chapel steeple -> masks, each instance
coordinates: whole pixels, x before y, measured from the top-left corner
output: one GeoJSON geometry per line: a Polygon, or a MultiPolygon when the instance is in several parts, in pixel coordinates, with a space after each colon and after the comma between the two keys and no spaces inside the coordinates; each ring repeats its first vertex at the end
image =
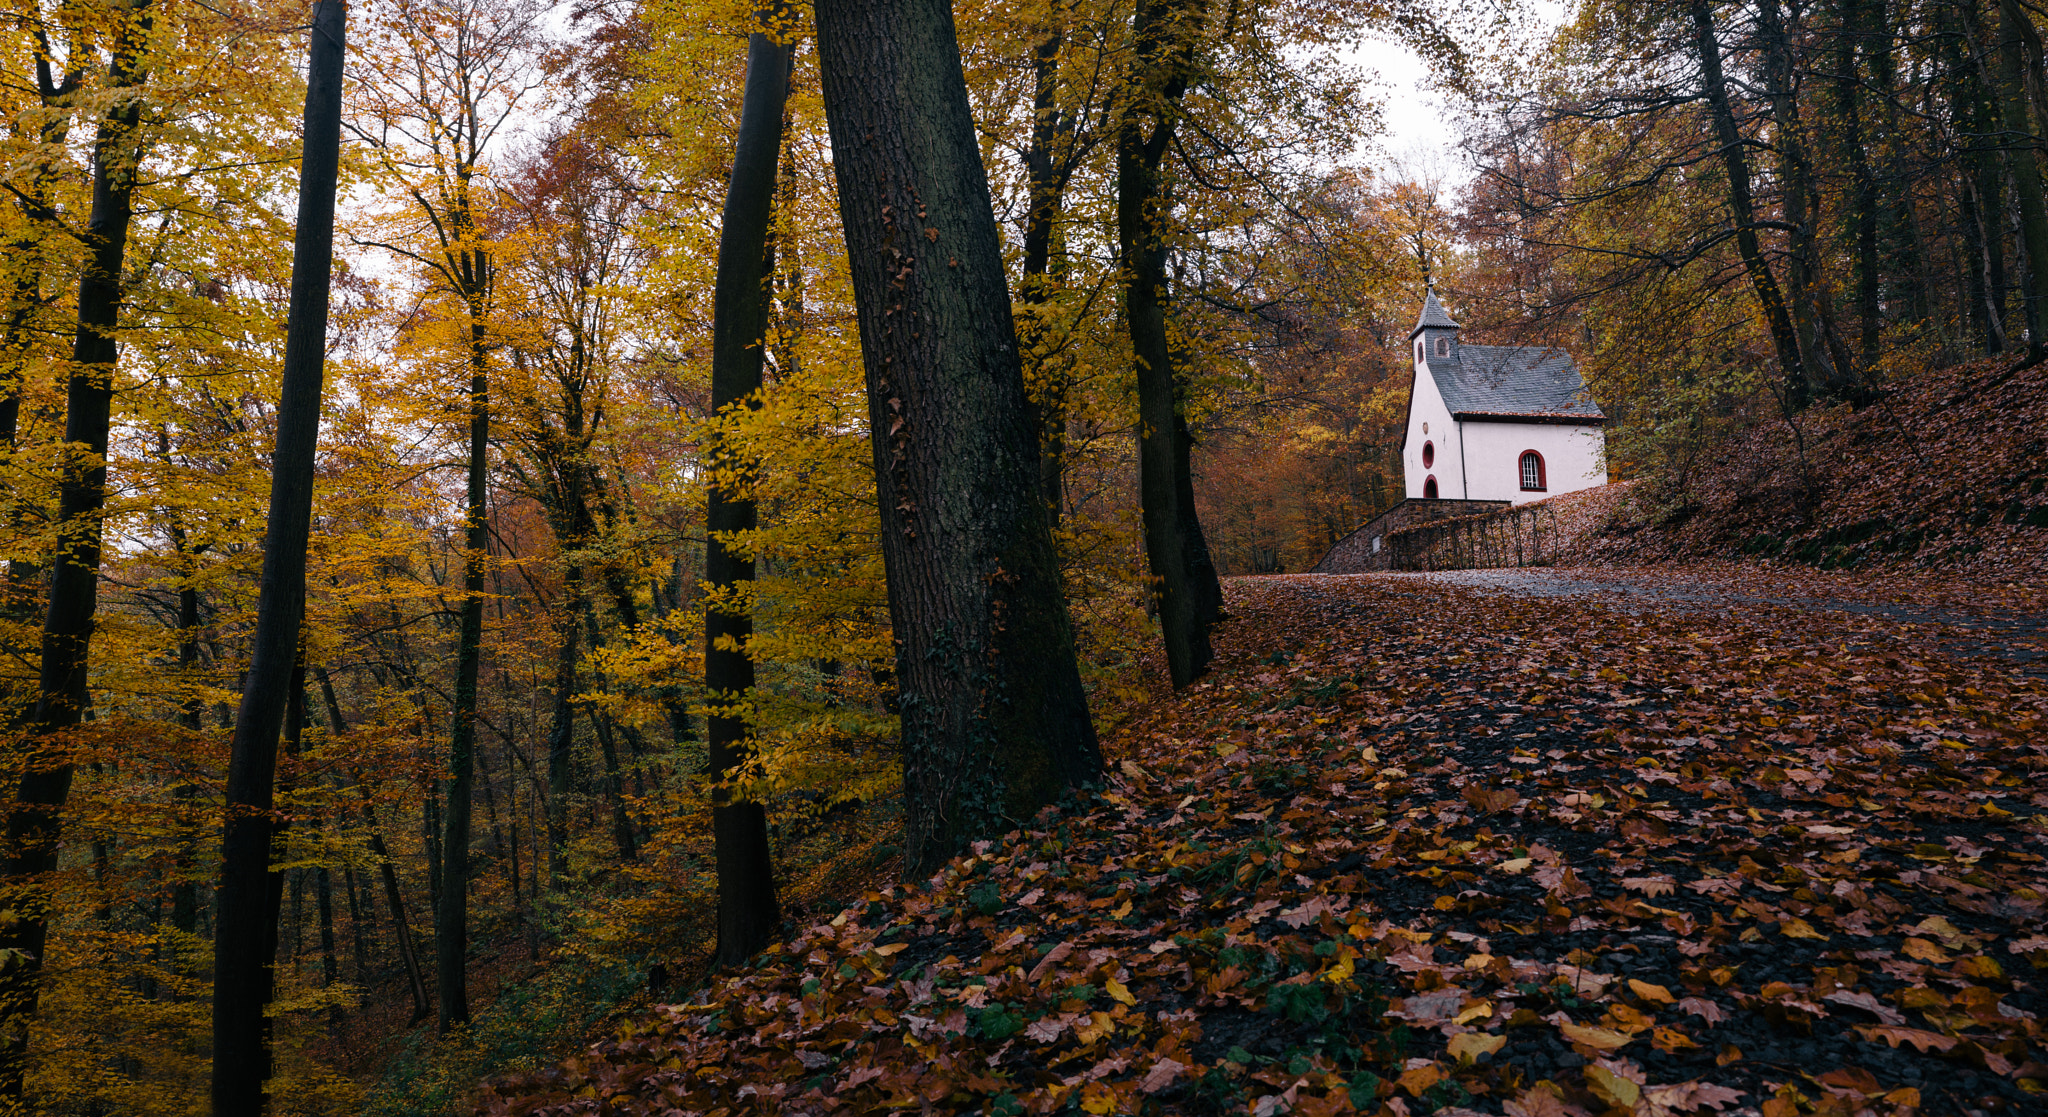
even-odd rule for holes
{"type": "Polygon", "coordinates": [[[1435,295],[1432,283],[1428,289],[1417,324],[1410,333],[1410,340],[1415,343],[1415,355],[1418,362],[1426,359],[1457,360],[1459,323],[1452,319],[1435,295]]]}

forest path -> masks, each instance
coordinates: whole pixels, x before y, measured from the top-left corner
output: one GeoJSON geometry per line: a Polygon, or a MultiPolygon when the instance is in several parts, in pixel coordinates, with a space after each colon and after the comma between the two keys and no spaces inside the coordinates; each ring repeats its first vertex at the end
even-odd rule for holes
{"type": "Polygon", "coordinates": [[[1692,568],[1543,568],[1458,570],[1404,576],[1447,585],[1535,598],[1580,597],[1598,600],[1624,611],[1714,612],[1732,609],[1779,611],[1788,623],[1803,613],[1845,613],[1916,627],[1931,649],[1958,660],[1985,657],[2018,662],[2026,674],[2048,678],[2048,607],[2034,596],[2018,594],[2018,584],[1832,576],[1805,568],[1717,567],[1692,568]]]}

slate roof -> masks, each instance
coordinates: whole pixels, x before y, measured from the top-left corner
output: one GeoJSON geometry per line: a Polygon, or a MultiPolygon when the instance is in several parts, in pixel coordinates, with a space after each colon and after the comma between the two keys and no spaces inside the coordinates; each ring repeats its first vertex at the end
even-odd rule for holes
{"type": "MultiPolygon", "coordinates": [[[[1561,350],[1544,347],[1455,345],[1453,358],[1427,357],[1427,364],[1452,416],[1522,416],[1602,422],[1605,416],[1586,392],[1584,382],[1570,357],[1561,350]]],[[[1431,307],[1443,315],[1433,296],[1425,303],[1424,319],[1427,323],[1431,307]]]]}
{"type": "Polygon", "coordinates": [[[1429,328],[1438,328],[1459,329],[1458,325],[1448,314],[1431,289],[1427,293],[1417,325],[1411,330],[1410,339],[1423,330],[1429,328]]]}

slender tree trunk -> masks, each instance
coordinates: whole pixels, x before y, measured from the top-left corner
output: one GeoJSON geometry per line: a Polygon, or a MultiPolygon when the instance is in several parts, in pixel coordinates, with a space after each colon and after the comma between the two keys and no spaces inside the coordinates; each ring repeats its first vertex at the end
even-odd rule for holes
{"type": "MultiPolygon", "coordinates": [[[[708,489],[706,579],[718,597],[706,608],[706,688],[715,703],[707,718],[708,764],[713,784],[713,825],[719,894],[716,965],[736,965],[772,941],[780,919],[764,806],[735,791],[734,779],[750,754],[746,721],[733,706],[748,700],[754,684],[754,665],[745,646],[751,634],[751,585],[756,571],[753,556],[736,551],[730,535],[756,527],[756,508],[751,491],[754,466],[718,436],[709,451],[715,477],[708,489]]],[[[755,405],[762,385],[772,254],[771,227],[793,45],[757,31],[749,40],[740,130],[722,218],[714,307],[711,406],[719,416],[755,405]]],[[[787,36],[787,8],[778,3],[757,13],[763,23],[787,36]]],[[[609,735],[600,734],[610,764],[609,735]]]]}
{"type": "Polygon", "coordinates": [[[629,861],[637,859],[637,845],[633,826],[624,799],[624,788],[610,721],[600,710],[589,710],[589,717],[598,740],[605,769],[608,796],[611,802],[615,843],[621,860],[629,861]]]}
{"type": "Polygon", "coordinates": [[[344,866],[344,880],[349,907],[353,971],[357,985],[366,984],[369,965],[368,931],[374,908],[366,884],[360,886],[352,866],[344,866]]]}
{"type": "Polygon", "coordinates": [[[583,592],[583,577],[580,565],[570,565],[564,571],[564,620],[561,626],[548,743],[548,792],[546,810],[549,869],[552,889],[561,889],[567,872],[566,852],[568,841],[569,798],[573,790],[574,701],[579,653],[580,627],[578,620],[583,592]]]}
{"type": "MultiPolygon", "coordinates": [[[[29,371],[36,319],[43,310],[45,239],[63,227],[51,193],[59,175],[55,159],[43,158],[19,176],[12,190],[22,221],[22,233],[10,243],[5,264],[12,274],[0,336],[0,446],[10,455],[19,449],[21,403],[29,371]]],[[[26,632],[40,608],[40,564],[30,559],[16,558],[8,560],[4,583],[0,583],[0,616],[26,632]]],[[[61,83],[54,78],[48,58],[37,59],[36,80],[40,103],[45,110],[59,110],[64,98],[76,90],[84,77],[82,69],[66,75],[61,83]]],[[[62,151],[69,134],[71,113],[48,111],[36,134],[44,151],[62,151]]],[[[38,695],[23,688],[6,696],[5,724],[18,725],[33,713],[38,695]]],[[[18,534],[33,531],[36,512],[20,494],[7,495],[7,520],[18,534]]],[[[25,660],[34,651],[25,641],[10,641],[7,651],[25,660]]],[[[84,64],[75,43],[70,63],[75,67],[84,64]]]]}
{"type": "Polygon", "coordinates": [[[226,784],[222,874],[217,899],[212,1100],[215,1117],[254,1117],[264,1111],[270,1066],[269,1004],[274,988],[276,909],[279,882],[269,865],[272,839],[282,826],[272,813],[280,723],[303,694],[300,630],[304,607],[306,552],[310,533],[313,475],[322,391],[338,164],[346,8],[337,0],[322,0],[315,9],[310,41],[298,223],[268,521],[252,656],[238,713],[226,784]]]}
{"type": "Polygon", "coordinates": [[[1856,313],[1859,329],[1859,357],[1865,369],[1875,368],[1880,358],[1883,268],[1879,252],[1880,202],[1876,178],[1866,146],[1862,98],[1862,79],[1858,49],[1870,31],[1862,9],[1876,7],[1881,23],[1884,0],[1839,0],[1834,65],[1835,105],[1840,131],[1840,155],[1850,168],[1851,180],[1848,192],[1847,223],[1852,252],[1856,313]]]}
{"type": "Polygon", "coordinates": [[[1047,509],[1039,491],[1039,442],[1021,372],[999,244],[949,6],[942,0],[821,0],[816,9],[823,85],[864,361],[903,733],[906,872],[913,878],[932,871],[973,839],[998,836],[1099,773],[1101,758],[1080,681],[1047,509]]]}
{"type": "Polygon", "coordinates": [[[1773,146],[1777,149],[1783,213],[1788,229],[1787,296],[1807,383],[1805,397],[1844,398],[1856,390],[1851,357],[1838,343],[1818,247],[1819,204],[1798,101],[1799,70],[1778,0],[1757,0],[1757,25],[1768,72],[1768,94],[1772,106],[1773,146]]]}
{"type": "MultiPolygon", "coordinates": [[[[331,988],[339,979],[339,966],[334,921],[334,910],[330,869],[325,864],[316,868],[316,896],[322,960],[322,988],[331,988]]],[[[339,1005],[331,1005],[328,1011],[330,1028],[338,1031],[343,1021],[343,1011],[339,1005]]]]}
{"type": "MultiPolygon", "coordinates": [[[[488,764],[488,750],[478,749],[476,756],[486,808],[486,813],[494,846],[501,850],[517,850],[507,839],[499,815],[494,783],[488,764]]],[[[516,851],[511,854],[509,874],[509,882],[514,910],[520,907],[520,884],[516,851]]],[[[516,830],[516,818],[513,823],[516,830]]]]}
{"type": "Polygon", "coordinates": [[[407,976],[408,988],[413,1000],[413,1012],[409,1022],[416,1024],[432,1015],[433,1011],[419,954],[413,938],[393,859],[382,836],[376,813],[367,790],[357,773],[356,785],[362,804],[362,815],[369,830],[368,847],[377,861],[391,917],[394,943],[407,976]]]}
{"type": "Polygon", "coordinates": [[[2031,23],[2017,0],[1999,0],[2000,22],[1997,48],[1998,82],[2005,132],[2008,139],[2008,163],[2019,213],[2022,246],[2026,253],[2028,282],[2023,297],[2029,328],[2027,355],[2023,365],[2030,367],[2048,358],[2048,342],[2038,324],[2048,302],[2048,203],[2044,203],[2044,190],[2039,159],[2040,143],[2034,127],[2036,115],[2028,95],[2026,49],[2031,23]]]}
{"type": "Polygon", "coordinates": [[[1019,341],[1040,442],[1040,489],[1056,528],[1063,514],[1065,457],[1069,386],[1064,359],[1048,350],[1048,318],[1055,282],[1050,264],[1069,168],[1067,149],[1072,145],[1072,121],[1058,109],[1059,70],[1068,6],[1061,0],[1052,5],[1052,25],[1034,49],[1034,96],[1031,141],[1025,155],[1029,194],[1023,237],[1022,277],[1016,297],[1025,310],[1018,323],[1019,341]]]}
{"type": "MultiPolygon", "coordinates": [[[[192,815],[192,802],[197,792],[191,780],[180,780],[171,792],[178,805],[177,818],[184,835],[173,860],[175,877],[172,886],[172,925],[187,936],[196,933],[199,890],[196,869],[197,820],[192,815]]],[[[173,525],[172,539],[181,561],[182,584],[179,593],[179,652],[180,678],[187,687],[192,687],[200,658],[199,639],[200,614],[198,589],[191,583],[196,570],[196,557],[190,553],[182,525],[173,525]]],[[[198,694],[190,691],[180,704],[179,724],[195,737],[203,730],[203,703],[198,694]]]]}
{"type": "Polygon", "coordinates": [[[1175,688],[1186,687],[1206,670],[1213,656],[1209,635],[1220,613],[1220,587],[1192,500],[1191,458],[1192,438],[1185,421],[1186,379],[1179,371],[1170,334],[1165,227],[1170,217],[1161,165],[1176,128],[1207,11],[1203,0],[1139,0],[1135,17],[1135,76],[1118,134],[1118,244],[1122,263],[1124,311],[1137,371],[1139,426],[1139,482],[1148,564],[1153,579],[1171,680],[1175,688]]]}
{"type": "Polygon", "coordinates": [[[450,743],[449,773],[436,916],[438,1032],[445,1034],[470,1023],[466,990],[469,860],[483,615],[488,550],[487,489],[489,418],[488,342],[484,293],[489,289],[492,262],[481,249],[465,245],[463,274],[469,310],[470,411],[463,591],[450,743]]]}
{"type": "Polygon", "coordinates": [[[1807,378],[1798,337],[1781,291],[1764,256],[1758,237],[1745,144],[1730,102],[1709,0],[1690,0],[1689,6],[1695,33],[1695,49],[1702,68],[1703,85],[1711,120],[1722,155],[1738,249],[1756,297],[1768,323],[1784,382],[1787,404],[1794,410],[1803,407],[1808,395],[1807,378]]]}
{"type": "MultiPolygon", "coordinates": [[[[93,149],[94,179],[66,405],[66,459],[62,473],[56,526],[62,539],[51,575],[36,700],[28,719],[33,750],[7,818],[7,859],[0,889],[0,1015],[0,1108],[18,1107],[23,1096],[29,1026],[37,1011],[48,928],[50,894],[42,877],[56,868],[59,820],[74,774],[61,733],[80,723],[88,703],[88,655],[94,628],[106,497],[108,439],[123,273],[139,154],[140,97],[116,98],[101,118],[93,149]]],[[[146,81],[141,56],[152,18],[145,1],[138,0],[114,29],[108,86],[130,90],[146,81]]]]}

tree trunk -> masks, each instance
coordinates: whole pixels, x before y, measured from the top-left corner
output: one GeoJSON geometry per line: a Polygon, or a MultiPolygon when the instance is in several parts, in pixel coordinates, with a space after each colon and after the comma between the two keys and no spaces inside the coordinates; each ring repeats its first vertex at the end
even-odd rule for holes
{"type": "Polygon", "coordinates": [[[605,769],[607,792],[611,802],[615,843],[620,859],[627,861],[637,860],[637,845],[631,820],[624,801],[624,788],[609,719],[599,709],[591,709],[588,713],[595,734],[598,740],[605,769]]]}
{"type": "Polygon", "coordinates": [[[548,792],[546,810],[548,854],[551,890],[560,890],[567,872],[566,849],[568,841],[568,801],[573,788],[574,701],[579,653],[579,615],[583,590],[582,568],[577,564],[565,568],[563,602],[565,620],[561,626],[548,744],[548,792]]]}
{"type": "Polygon", "coordinates": [[[1788,300],[1806,381],[1800,398],[1846,398],[1856,391],[1851,359],[1837,339],[1817,241],[1819,204],[1811,161],[1807,154],[1798,98],[1799,69],[1778,0],[1758,0],[1757,25],[1766,60],[1768,93],[1772,108],[1772,140],[1777,151],[1783,215],[1788,228],[1787,284],[1788,300]]]}
{"type": "Polygon", "coordinates": [[[1807,380],[1799,340],[1783,295],[1763,255],[1757,232],[1755,209],[1751,192],[1751,178],[1742,137],[1729,98],[1709,0],[1691,0],[1689,6],[1695,33],[1695,50],[1702,69],[1703,87],[1726,174],[1737,245],[1754,292],[1768,323],[1783,380],[1786,403],[1795,410],[1804,406],[1807,380]]]}
{"type": "MultiPolygon", "coordinates": [[[[1839,155],[1850,167],[1846,229],[1852,248],[1855,303],[1859,332],[1859,358],[1866,369],[1875,368],[1880,358],[1883,271],[1879,253],[1879,200],[1876,178],[1866,146],[1862,99],[1862,77],[1858,56],[1859,41],[1870,31],[1863,9],[1874,6],[1881,10],[1884,0],[1837,0],[1838,18],[1834,63],[1835,109],[1840,130],[1839,155]]],[[[1889,94],[1889,84],[1877,87],[1889,94]]],[[[1889,53],[1888,41],[1881,49],[1889,53]]]]}
{"type": "Polygon", "coordinates": [[[1117,215],[1125,316],[1136,364],[1139,420],[1139,482],[1148,566],[1156,585],[1156,598],[1172,685],[1185,688],[1206,670],[1213,656],[1209,635],[1220,614],[1220,587],[1193,503],[1191,471],[1192,438],[1185,421],[1186,379],[1179,369],[1169,331],[1166,226],[1170,214],[1161,167],[1178,121],[1206,11],[1203,0],[1140,0],[1135,14],[1135,75],[1130,85],[1134,92],[1119,124],[1117,164],[1117,215]]]}
{"type": "MultiPolygon", "coordinates": [[[[272,839],[281,827],[272,814],[280,724],[303,693],[300,635],[324,365],[339,145],[346,8],[337,0],[323,0],[315,10],[311,34],[299,211],[276,443],[255,637],[231,747],[216,935],[212,1102],[216,1117],[254,1117],[265,1109],[270,1063],[268,1006],[274,990],[274,946],[278,887],[269,863],[272,839]]],[[[284,727],[296,737],[298,725],[284,727]]]]}
{"type": "MultiPolygon", "coordinates": [[[[737,552],[730,535],[755,528],[757,512],[751,491],[754,466],[719,436],[709,449],[714,481],[708,488],[706,579],[716,596],[706,611],[705,685],[714,703],[707,719],[708,767],[713,783],[713,825],[719,896],[716,965],[737,965],[772,941],[780,918],[763,804],[735,792],[734,779],[750,755],[747,723],[735,706],[748,700],[755,681],[754,664],[745,647],[752,630],[750,588],[755,575],[754,557],[737,552]]],[[[714,302],[711,407],[718,416],[755,405],[762,383],[772,255],[771,226],[793,49],[757,32],[749,40],[740,129],[722,219],[714,302]]],[[[766,25],[786,24],[786,9],[780,3],[757,14],[766,25]]]]}
{"type": "MultiPolygon", "coordinates": [[[[118,350],[116,331],[140,145],[137,134],[141,108],[140,97],[117,97],[101,118],[94,146],[94,176],[66,406],[66,459],[62,472],[56,527],[62,540],[51,575],[35,704],[27,719],[33,737],[48,738],[80,723],[88,702],[88,654],[93,633],[102,545],[112,384],[118,350]]],[[[68,797],[73,771],[61,745],[54,756],[37,755],[23,776],[7,818],[7,859],[0,901],[0,1021],[0,1109],[20,1105],[26,1071],[28,1030],[37,1010],[49,919],[49,894],[41,877],[56,868],[59,814],[68,797]]],[[[152,22],[146,2],[136,2],[114,32],[107,82],[111,88],[134,88],[146,81],[141,56],[152,22]]]]}
{"type": "Polygon", "coordinates": [[[906,872],[913,877],[933,871],[972,839],[998,836],[1100,772],[1100,753],[1082,692],[1047,510],[1039,492],[1039,446],[1022,375],[990,196],[969,105],[950,8],[943,0],[824,0],[816,6],[821,69],[866,376],[903,734],[906,872]]]}
{"type": "Polygon", "coordinates": [[[2023,297],[2030,327],[2025,365],[2031,367],[2048,358],[2048,341],[2037,324],[2048,307],[2048,204],[2044,204],[2044,191],[2038,153],[2040,146],[2034,127],[2035,117],[2027,88],[2025,54],[2031,23],[2017,0],[1999,0],[2000,22],[1997,47],[1998,83],[2005,133],[2008,138],[2008,162],[2020,218],[2020,231],[2027,260],[2028,281],[2023,297]]]}
{"type": "Polygon", "coordinates": [[[480,249],[467,251],[471,264],[469,289],[470,333],[468,353],[471,370],[463,597],[451,728],[448,793],[441,863],[443,877],[436,914],[438,1029],[442,1034],[468,1024],[466,969],[469,859],[479,681],[488,538],[487,487],[489,417],[488,344],[481,291],[488,289],[490,261],[480,249]]]}
{"type": "Polygon", "coordinates": [[[374,807],[358,773],[356,779],[357,790],[362,801],[362,815],[369,830],[368,847],[377,861],[391,917],[394,942],[407,976],[408,988],[413,1000],[413,1012],[409,1022],[416,1024],[433,1014],[421,962],[414,941],[393,860],[383,839],[374,807]]]}
{"type": "Polygon", "coordinates": [[[1030,144],[1024,156],[1029,192],[1022,241],[1022,273],[1017,298],[1026,310],[1018,324],[1019,340],[1040,443],[1040,491],[1056,528],[1063,513],[1068,384],[1065,361],[1048,350],[1047,315],[1055,282],[1050,261],[1070,165],[1066,150],[1071,144],[1072,122],[1058,109],[1059,67],[1067,5],[1058,1],[1052,5],[1052,25],[1034,49],[1034,113],[1030,144]]]}
{"type": "MultiPolygon", "coordinates": [[[[38,158],[11,189],[23,222],[21,234],[8,246],[6,265],[12,272],[0,342],[0,447],[10,454],[19,449],[20,411],[38,319],[44,308],[45,239],[64,228],[51,194],[60,172],[55,158],[38,158]]],[[[36,133],[44,152],[63,151],[73,116],[58,110],[83,81],[83,70],[75,70],[56,81],[48,58],[39,58],[36,65],[37,98],[47,112],[36,133]]],[[[25,634],[39,609],[41,567],[33,560],[18,558],[8,560],[4,583],[0,583],[0,615],[25,634]]],[[[6,500],[8,522],[20,534],[33,532],[39,513],[18,493],[10,493],[6,500]]],[[[5,696],[4,724],[18,725],[33,713],[38,695],[24,687],[5,696]]],[[[10,640],[7,652],[25,660],[34,651],[23,641],[10,640]]],[[[75,67],[83,65],[82,52],[74,42],[69,62],[75,67]]]]}

